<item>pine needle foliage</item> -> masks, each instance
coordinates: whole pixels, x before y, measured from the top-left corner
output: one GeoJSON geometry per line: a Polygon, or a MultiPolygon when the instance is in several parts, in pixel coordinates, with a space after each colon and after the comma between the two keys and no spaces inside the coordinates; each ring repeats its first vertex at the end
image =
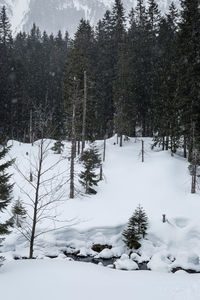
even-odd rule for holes
{"type": "MultiPolygon", "coordinates": [[[[12,227],[13,223],[13,218],[11,218],[6,221],[2,223],[1,220],[1,215],[6,209],[10,202],[12,198],[11,194],[12,194],[13,185],[9,183],[9,182],[11,175],[10,175],[6,173],[6,169],[10,167],[13,163],[14,162],[13,160],[1,162],[6,156],[10,149],[10,147],[5,147],[0,145],[0,237],[6,235],[10,233],[10,227],[12,227]]],[[[1,237],[3,238],[0,238],[0,246],[1,248],[2,244],[4,237],[1,237]]],[[[3,259],[4,258],[0,256],[0,263],[3,259]]]]}
{"type": "Polygon", "coordinates": [[[141,239],[145,237],[147,228],[148,228],[148,218],[143,208],[139,205],[136,209],[132,216],[129,220],[127,227],[124,231],[123,233],[124,241],[128,248],[131,249],[138,249],[141,245],[139,242],[141,239]]]}

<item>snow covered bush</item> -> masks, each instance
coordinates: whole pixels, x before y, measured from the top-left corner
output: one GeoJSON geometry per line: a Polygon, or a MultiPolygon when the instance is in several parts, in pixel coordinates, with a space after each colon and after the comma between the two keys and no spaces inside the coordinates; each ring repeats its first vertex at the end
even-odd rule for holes
{"type": "Polygon", "coordinates": [[[143,208],[139,205],[135,211],[132,216],[129,220],[127,227],[124,231],[123,233],[124,241],[128,248],[131,249],[136,249],[140,248],[141,244],[139,243],[140,239],[145,237],[147,228],[148,226],[148,219],[146,214],[143,208]]]}

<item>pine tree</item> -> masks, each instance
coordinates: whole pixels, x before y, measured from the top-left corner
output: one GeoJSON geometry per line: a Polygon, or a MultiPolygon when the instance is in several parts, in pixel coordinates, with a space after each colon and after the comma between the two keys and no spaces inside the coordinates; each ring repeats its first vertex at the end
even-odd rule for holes
{"type": "Polygon", "coordinates": [[[115,130],[120,137],[120,146],[122,146],[122,135],[131,136],[135,136],[136,118],[136,105],[134,99],[132,88],[132,79],[133,81],[132,72],[132,58],[133,54],[129,41],[128,36],[124,35],[124,39],[120,46],[119,54],[119,58],[117,66],[117,71],[116,78],[114,84],[114,89],[115,111],[115,116],[114,120],[115,126],[115,130]]]}
{"type": "Polygon", "coordinates": [[[18,199],[14,204],[12,208],[13,219],[15,224],[18,228],[22,227],[23,223],[24,222],[26,218],[27,212],[23,204],[23,202],[18,199]]]}
{"type": "Polygon", "coordinates": [[[181,117],[181,121],[182,131],[186,139],[189,152],[188,158],[191,162],[193,152],[200,147],[200,137],[199,133],[200,129],[200,50],[200,17],[199,0],[181,0],[181,6],[182,6],[180,27],[178,37],[178,54],[179,58],[178,67],[177,93],[176,100],[179,104],[179,109],[181,117]],[[193,140],[197,148],[193,150],[193,140]],[[195,132],[193,134],[193,128],[195,128],[195,132]]]}
{"type": "Polygon", "coordinates": [[[149,119],[151,104],[151,90],[152,92],[150,75],[151,74],[152,58],[152,52],[151,52],[148,23],[148,17],[146,9],[143,0],[138,0],[137,5],[135,9],[134,14],[132,14],[132,22],[133,26],[130,27],[129,33],[132,43],[132,49],[133,49],[131,57],[132,71],[132,86],[133,98],[136,105],[137,115],[137,123],[141,128],[143,137],[151,134],[149,126],[150,124],[149,119]]]}
{"type": "Polygon", "coordinates": [[[9,20],[7,16],[7,14],[5,6],[3,6],[0,13],[0,44],[1,42],[4,46],[11,41],[12,41],[11,30],[10,31],[11,26],[9,20]]]}
{"type": "Polygon", "coordinates": [[[127,227],[127,229],[125,229],[123,233],[124,241],[127,246],[130,249],[134,249],[132,248],[138,249],[141,245],[139,242],[141,239],[145,237],[147,228],[148,228],[148,219],[146,214],[143,208],[139,205],[135,211],[132,216],[129,220],[127,227]]]}
{"type": "Polygon", "coordinates": [[[113,133],[113,118],[114,114],[113,95],[113,89],[114,69],[113,65],[114,63],[112,39],[112,19],[110,11],[106,11],[104,17],[98,24],[96,31],[96,64],[94,65],[95,71],[95,86],[96,112],[96,126],[99,138],[103,139],[107,132],[110,137],[113,133]]]}
{"type": "Polygon", "coordinates": [[[1,106],[0,113],[0,118],[1,122],[0,127],[0,133],[5,136],[6,135],[11,135],[12,119],[12,110],[13,88],[13,84],[15,77],[13,71],[13,61],[12,50],[13,44],[10,27],[11,27],[7,14],[5,6],[3,6],[0,12],[0,108],[1,106]]]}
{"type": "MultiPolygon", "coordinates": [[[[0,145],[0,162],[1,162],[0,167],[0,215],[4,212],[11,201],[12,197],[12,193],[13,185],[9,183],[9,182],[11,175],[9,175],[6,171],[13,163],[14,161],[12,160],[4,162],[5,157],[10,149],[10,147],[4,147],[0,145]]],[[[0,222],[0,236],[9,234],[10,232],[10,227],[12,227],[13,223],[13,219],[11,218],[6,221],[2,223],[0,222]]],[[[0,238],[0,246],[1,246],[4,239],[5,238],[0,238]]],[[[4,258],[0,257],[0,261],[4,258]]],[[[1,215],[0,217],[0,221],[1,221],[1,215]]]]}
{"type": "Polygon", "coordinates": [[[99,156],[98,149],[94,146],[93,146],[88,149],[89,150],[84,151],[81,157],[81,161],[83,162],[84,169],[85,170],[81,172],[79,176],[80,178],[80,182],[85,188],[85,193],[88,194],[95,194],[97,193],[93,186],[97,186],[97,185],[100,180],[98,177],[99,175],[96,174],[95,171],[96,168],[100,167],[101,163],[100,154],[99,156]]]}
{"type": "Polygon", "coordinates": [[[157,144],[162,145],[163,150],[171,149],[172,153],[174,153],[179,145],[180,136],[179,113],[179,104],[175,98],[177,86],[176,84],[177,80],[177,64],[178,60],[177,53],[177,32],[178,12],[173,3],[172,3],[169,9],[169,13],[161,19],[159,29],[158,39],[159,55],[155,67],[155,73],[153,91],[153,115],[152,120],[154,132],[156,132],[155,141],[155,145],[157,144]]]}
{"type": "Polygon", "coordinates": [[[93,80],[94,76],[93,74],[94,56],[94,33],[88,21],[82,19],[77,30],[73,44],[73,46],[69,56],[69,60],[66,69],[64,84],[64,90],[65,106],[67,114],[67,124],[66,124],[68,133],[70,133],[71,127],[71,118],[72,96],[70,92],[71,80],[75,77],[79,84],[79,98],[80,100],[76,108],[76,135],[77,141],[83,140],[82,139],[83,109],[84,89],[84,75],[86,71],[87,77],[87,111],[86,124],[86,139],[93,141],[96,134],[95,131],[95,118],[96,120],[95,111],[95,104],[93,84],[93,80]]]}

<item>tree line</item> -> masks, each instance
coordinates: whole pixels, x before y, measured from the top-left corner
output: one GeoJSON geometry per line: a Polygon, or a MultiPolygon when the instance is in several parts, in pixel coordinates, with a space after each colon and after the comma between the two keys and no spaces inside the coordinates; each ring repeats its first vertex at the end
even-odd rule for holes
{"type": "Polygon", "coordinates": [[[41,134],[37,125],[39,121],[38,110],[44,110],[49,116],[48,124],[55,128],[53,137],[59,138],[66,137],[70,139],[72,135],[72,121],[74,96],[76,100],[76,115],[74,122],[76,129],[76,141],[83,141],[83,136],[89,140],[101,139],[117,132],[122,146],[122,135],[133,136],[137,135],[148,136],[153,136],[156,144],[162,145],[163,149],[171,149],[172,153],[176,152],[178,147],[183,147],[185,156],[192,160],[195,151],[199,149],[200,105],[200,18],[199,1],[180,0],[182,8],[179,13],[172,1],[168,14],[162,15],[155,0],[147,0],[149,5],[145,6],[143,0],[138,0],[135,8],[126,16],[121,0],[115,0],[112,10],[107,12],[94,29],[88,21],[81,20],[74,39],[70,39],[67,32],[64,37],[59,31],[57,36],[48,35],[45,31],[42,35],[35,23],[30,33],[18,33],[16,37],[12,37],[5,7],[2,8],[0,16],[0,66],[1,70],[0,79],[0,103],[1,107],[0,116],[0,132],[10,138],[27,141],[30,135],[30,127],[37,140],[41,134]]]}

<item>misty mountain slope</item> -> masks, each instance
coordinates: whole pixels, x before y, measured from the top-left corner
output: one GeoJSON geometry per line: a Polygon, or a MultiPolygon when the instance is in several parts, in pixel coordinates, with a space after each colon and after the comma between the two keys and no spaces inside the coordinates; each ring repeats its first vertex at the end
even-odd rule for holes
{"type": "MultiPolygon", "coordinates": [[[[68,31],[72,35],[73,35],[81,18],[87,19],[94,25],[102,18],[106,10],[112,7],[114,0],[0,0],[0,6],[6,5],[11,22],[13,31],[15,34],[21,30],[29,31],[31,28],[34,22],[40,27],[42,31],[45,30],[49,33],[57,33],[60,28],[63,32],[68,31]]],[[[168,8],[172,0],[158,0],[159,6],[162,12],[165,12],[168,8]]],[[[122,0],[127,11],[136,5],[137,0],[122,0]]],[[[174,2],[179,5],[179,0],[175,0],[174,2]]]]}

